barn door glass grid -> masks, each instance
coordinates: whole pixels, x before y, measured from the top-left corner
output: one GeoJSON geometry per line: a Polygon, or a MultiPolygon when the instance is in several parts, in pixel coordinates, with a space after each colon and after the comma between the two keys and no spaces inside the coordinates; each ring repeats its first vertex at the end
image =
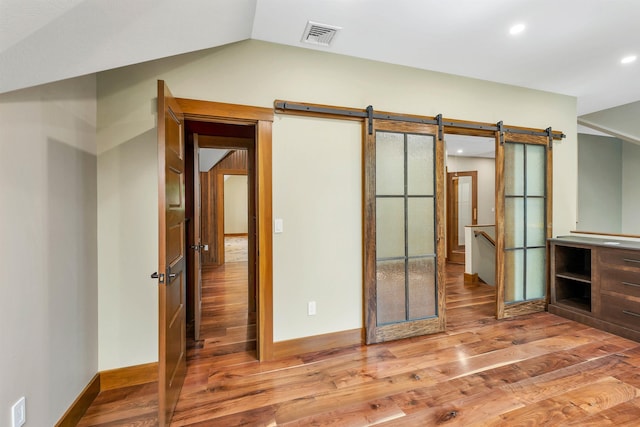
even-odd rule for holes
{"type": "Polygon", "coordinates": [[[546,146],[542,145],[506,142],[504,147],[505,157],[504,175],[505,189],[505,206],[504,210],[505,228],[505,303],[509,303],[542,299],[546,296],[545,274],[546,268],[546,228],[547,223],[546,212],[546,146]]]}
{"type": "Polygon", "coordinates": [[[435,183],[435,137],[430,135],[376,131],[376,282],[377,298],[376,303],[377,325],[393,324],[429,318],[437,316],[437,269],[435,219],[436,198],[435,183]]]}

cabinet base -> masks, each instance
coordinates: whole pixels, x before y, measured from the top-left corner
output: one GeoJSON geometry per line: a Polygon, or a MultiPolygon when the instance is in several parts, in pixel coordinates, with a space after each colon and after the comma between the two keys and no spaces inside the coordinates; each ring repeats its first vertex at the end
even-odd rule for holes
{"type": "Polygon", "coordinates": [[[548,312],[565,318],[579,322],[598,329],[618,335],[625,338],[640,342],[640,331],[634,330],[599,319],[593,317],[589,314],[585,314],[557,305],[549,304],[548,308],[548,312]]]}

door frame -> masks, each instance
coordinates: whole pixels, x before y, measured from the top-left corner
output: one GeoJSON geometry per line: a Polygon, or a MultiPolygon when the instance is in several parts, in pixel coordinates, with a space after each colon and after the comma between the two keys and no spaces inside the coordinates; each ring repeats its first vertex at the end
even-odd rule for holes
{"type": "Polygon", "coordinates": [[[256,129],[255,140],[255,160],[256,170],[254,176],[254,182],[256,190],[256,244],[257,248],[256,261],[256,283],[257,293],[256,320],[257,358],[261,361],[274,359],[273,344],[273,272],[272,199],[272,126],[274,115],[273,109],[267,108],[215,102],[182,98],[175,98],[183,113],[185,120],[207,122],[219,122],[239,124],[254,124],[256,129]]]}
{"type": "MultiPolygon", "coordinates": [[[[215,205],[217,222],[213,225],[217,229],[216,236],[217,241],[215,250],[217,251],[217,264],[222,265],[226,262],[225,247],[224,218],[224,208],[225,204],[224,197],[224,175],[246,176],[249,180],[249,172],[247,171],[232,169],[222,169],[217,171],[216,186],[216,200],[215,205]]],[[[248,216],[252,214],[249,207],[248,212],[248,216]]],[[[251,221],[249,217],[247,221],[251,221]]]]}
{"type": "Polygon", "coordinates": [[[472,178],[472,225],[477,225],[477,200],[478,196],[477,185],[477,171],[463,171],[447,172],[446,191],[446,235],[447,257],[447,262],[458,263],[464,264],[465,258],[463,253],[460,261],[459,251],[454,251],[458,246],[453,237],[460,237],[454,232],[458,230],[457,215],[454,226],[454,211],[457,212],[457,208],[453,208],[456,204],[456,200],[454,200],[453,183],[454,177],[469,176],[472,178]]]}

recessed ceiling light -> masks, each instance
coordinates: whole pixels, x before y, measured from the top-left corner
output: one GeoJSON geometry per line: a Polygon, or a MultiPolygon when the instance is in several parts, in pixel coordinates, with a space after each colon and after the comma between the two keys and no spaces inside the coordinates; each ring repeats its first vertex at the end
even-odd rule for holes
{"type": "Polygon", "coordinates": [[[623,64],[628,64],[636,61],[637,57],[636,55],[630,55],[623,58],[622,58],[620,62],[623,64]]]}
{"type": "Polygon", "coordinates": [[[511,35],[516,35],[521,33],[525,30],[526,26],[522,22],[511,27],[509,31],[511,35]]]}
{"type": "Polygon", "coordinates": [[[463,149],[458,149],[457,152],[459,154],[463,153],[463,149]]]}

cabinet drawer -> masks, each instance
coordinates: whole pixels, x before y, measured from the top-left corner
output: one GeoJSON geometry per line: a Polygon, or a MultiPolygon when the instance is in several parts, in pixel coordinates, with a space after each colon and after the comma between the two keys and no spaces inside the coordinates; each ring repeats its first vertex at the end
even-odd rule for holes
{"type": "Polygon", "coordinates": [[[628,299],[602,294],[601,297],[601,316],[602,320],[621,325],[634,330],[640,330],[640,303],[628,299]]]}
{"type": "Polygon", "coordinates": [[[600,263],[614,267],[623,268],[627,270],[640,272],[640,251],[600,248],[598,251],[598,255],[600,263]]]}
{"type": "Polygon", "coordinates": [[[640,272],[607,268],[603,268],[600,272],[600,277],[601,289],[611,291],[622,294],[638,297],[640,298],[640,272]]]}

